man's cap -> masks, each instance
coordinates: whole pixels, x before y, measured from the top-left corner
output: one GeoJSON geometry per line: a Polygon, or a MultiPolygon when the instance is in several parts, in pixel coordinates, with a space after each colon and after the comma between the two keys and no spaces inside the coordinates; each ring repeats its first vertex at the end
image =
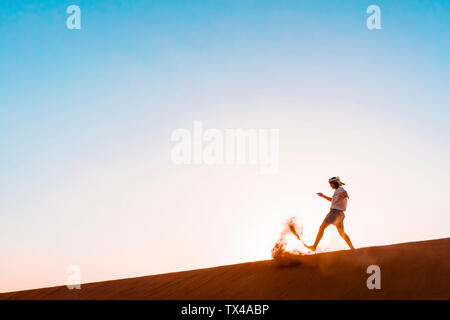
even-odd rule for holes
{"type": "Polygon", "coordinates": [[[337,177],[333,177],[328,180],[330,182],[328,183],[336,182],[340,185],[345,185],[345,183],[341,182],[339,178],[340,177],[335,176],[337,177]]]}

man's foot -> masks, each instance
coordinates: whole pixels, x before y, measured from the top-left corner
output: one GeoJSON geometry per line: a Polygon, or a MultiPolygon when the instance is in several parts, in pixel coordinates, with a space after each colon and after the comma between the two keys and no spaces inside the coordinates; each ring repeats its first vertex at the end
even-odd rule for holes
{"type": "Polygon", "coordinates": [[[309,246],[305,244],[305,247],[311,250],[311,251],[315,251],[317,249],[313,246],[309,246]]]}

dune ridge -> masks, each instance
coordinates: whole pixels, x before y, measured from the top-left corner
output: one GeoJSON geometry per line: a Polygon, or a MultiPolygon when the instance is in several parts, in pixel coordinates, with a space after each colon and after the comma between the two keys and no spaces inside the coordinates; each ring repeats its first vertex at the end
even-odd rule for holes
{"type": "Polygon", "coordinates": [[[136,299],[281,299],[450,299],[450,238],[362,248],[353,251],[347,250],[308,255],[289,256],[285,264],[275,260],[252,262],[202,269],[125,279],[83,284],[80,290],[70,290],[65,286],[1,293],[0,299],[136,299]],[[368,265],[378,265],[381,270],[381,289],[368,290],[366,283],[368,276],[367,269],[368,265]]]}

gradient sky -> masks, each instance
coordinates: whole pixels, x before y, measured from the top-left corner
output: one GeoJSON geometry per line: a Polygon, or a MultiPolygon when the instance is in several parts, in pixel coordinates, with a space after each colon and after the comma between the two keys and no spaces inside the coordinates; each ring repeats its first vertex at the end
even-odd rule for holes
{"type": "MultiPolygon", "coordinates": [[[[0,1],[0,292],[65,284],[67,265],[80,265],[82,282],[89,282],[267,259],[286,218],[297,215],[302,221],[307,242],[312,242],[330,203],[316,196],[316,192],[332,193],[326,179],[337,174],[344,180],[350,197],[344,226],[356,247],[448,237],[450,229],[449,189],[450,173],[450,80],[450,1],[146,1],[0,1]],[[192,129],[194,119],[202,121],[205,128],[280,128],[280,169],[276,176],[262,176],[256,166],[176,166],[170,161],[171,133],[178,128],[192,129]],[[82,30],[66,29],[66,8],[73,3],[81,6],[82,30]],[[366,8],[373,3],[381,7],[381,30],[366,29],[366,8]]],[[[328,228],[321,246],[333,250],[346,248],[334,228],[328,228]]]]}

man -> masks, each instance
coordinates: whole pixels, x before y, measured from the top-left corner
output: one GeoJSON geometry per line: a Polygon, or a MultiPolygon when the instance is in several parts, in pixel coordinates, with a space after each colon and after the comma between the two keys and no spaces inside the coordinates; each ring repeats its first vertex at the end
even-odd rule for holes
{"type": "Polygon", "coordinates": [[[344,212],[346,210],[347,204],[348,195],[346,191],[341,185],[346,185],[340,181],[338,177],[333,177],[328,180],[330,185],[335,191],[332,198],[328,197],[321,193],[317,193],[317,195],[331,202],[331,207],[330,211],[325,218],[319,229],[314,245],[310,246],[304,245],[308,248],[313,251],[315,251],[322,237],[323,237],[324,231],[330,224],[334,224],[338,230],[339,234],[346,242],[351,249],[354,249],[349,237],[344,231],[344,226],[343,221],[345,217],[344,212]]]}

